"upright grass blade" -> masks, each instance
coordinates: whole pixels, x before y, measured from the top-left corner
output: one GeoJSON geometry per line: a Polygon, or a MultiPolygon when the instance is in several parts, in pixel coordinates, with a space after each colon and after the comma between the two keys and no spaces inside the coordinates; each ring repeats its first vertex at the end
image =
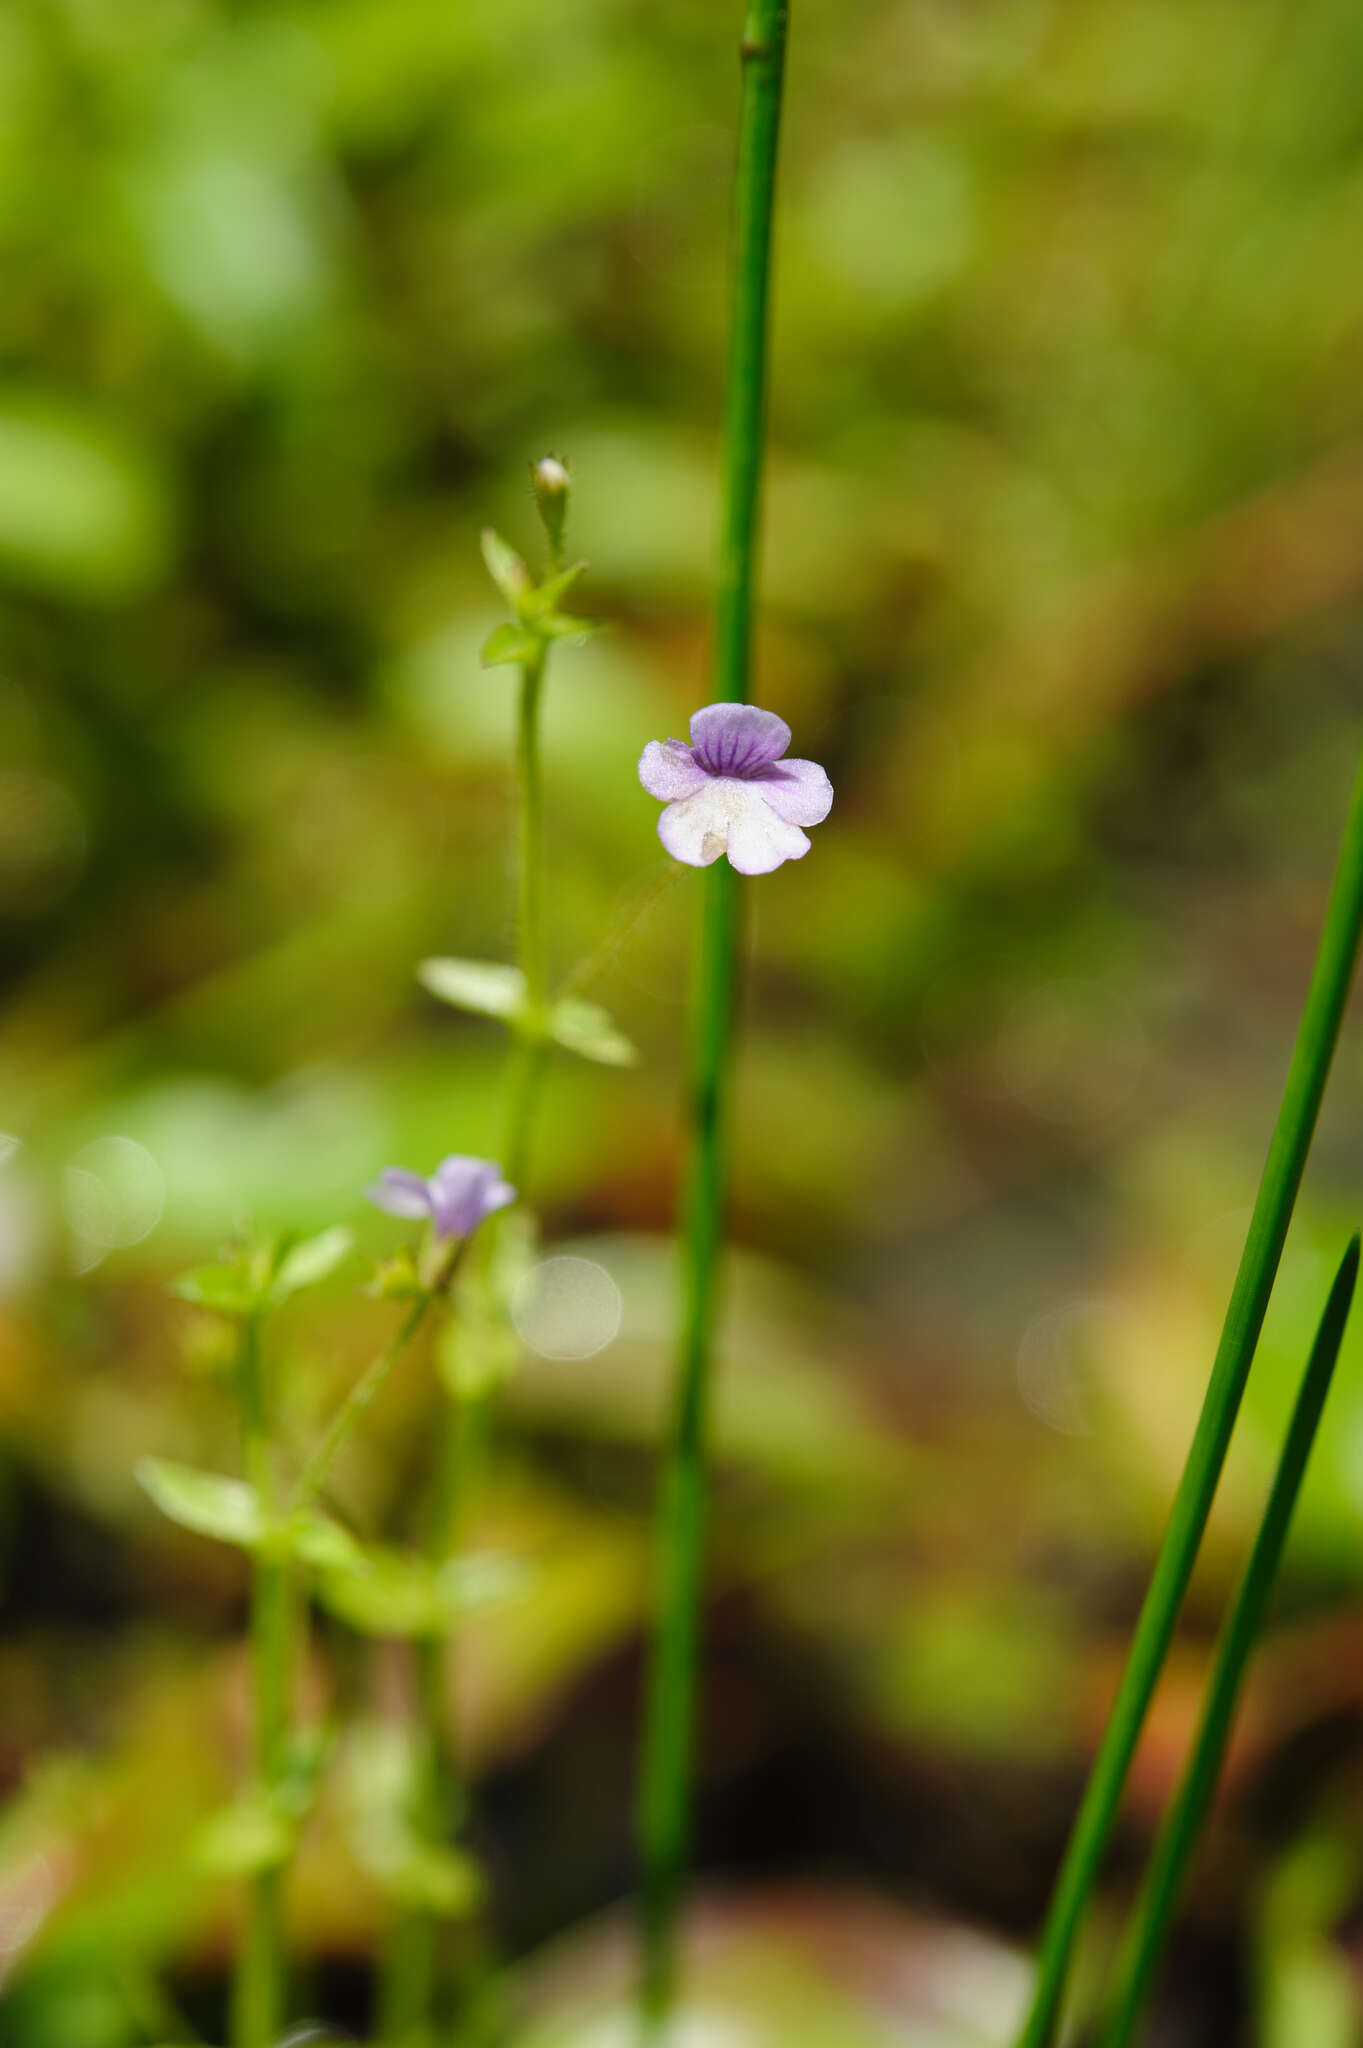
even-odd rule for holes
{"type": "MultiPolygon", "coordinates": [[[[675,1993],[677,1922],[688,1852],[695,1683],[704,1535],[705,1459],[713,1340],[726,1191],[726,1113],[741,921],[736,875],[723,860],[704,874],[689,1075],[691,1154],[682,1229],[683,1309],[675,1403],[660,1495],[657,1604],[640,1767],[639,1827],[642,1862],[642,2016],[645,2039],[664,2036],[675,1993]]],[[[770,266],[787,17],[786,0],[752,0],[744,30],[735,207],[734,281],[723,434],[721,531],[716,620],[714,700],[743,701],[748,694],[764,432],[770,266]]]]}
{"type": "Polygon", "coordinates": [[[1363,924],[1363,774],[1354,791],[1326,916],[1287,1080],[1206,1395],[1114,1706],[1088,1782],[1053,1894],[1041,1945],[1033,2000],[1016,2048],[1047,2048],[1054,2035],[1077,1931],[1095,1881],[1141,1729],[1164,1662],[1219,1480],[1295,1204],[1352,980],[1363,924]]]}
{"type": "Polygon", "coordinates": [[[1355,1234],[1338,1271],[1312,1347],[1260,1528],[1221,1636],[1197,1734],[1178,1789],[1159,1834],[1119,1964],[1117,1992],[1098,2048],[1128,2048],[1144,2006],[1182,1887],[1190,1855],[1216,1788],[1240,1688],[1281,1556],[1334,1371],[1357,1281],[1360,1241],[1355,1234]]]}

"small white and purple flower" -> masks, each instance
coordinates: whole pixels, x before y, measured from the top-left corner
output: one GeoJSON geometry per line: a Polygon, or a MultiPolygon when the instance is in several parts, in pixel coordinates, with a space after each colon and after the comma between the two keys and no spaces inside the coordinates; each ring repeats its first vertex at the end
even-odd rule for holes
{"type": "Polygon", "coordinates": [[[690,744],[674,738],[647,744],[638,766],[644,790],[667,805],[658,822],[659,838],[675,860],[704,867],[725,853],[734,869],[749,875],[770,872],[789,859],[803,857],[811,843],[802,828],[820,823],[832,808],[833,792],[827,773],[816,762],[784,758],[792,737],[789,726],[773,713],[748,704],[718,703],[699,710],[690,721],[690,744]]]}
{"type": "Polygon", "coordinates": [[[365,1191],[368,1199],[390,1215],[413,1220],[430,1218],[437,1240],[468,1237],[488,1215],[516,1201],[516,1191],[503,1180],[500,1168],[495,1162],[462,1155],[451,1155],[442,1160],[431,1178],[394,1166],[382,1171],[379,1181],[365,1191]]]}

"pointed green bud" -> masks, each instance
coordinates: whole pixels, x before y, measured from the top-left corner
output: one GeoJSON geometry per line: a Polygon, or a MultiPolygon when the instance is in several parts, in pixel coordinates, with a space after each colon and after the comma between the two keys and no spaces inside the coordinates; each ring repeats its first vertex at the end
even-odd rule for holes
{"type": "Polygon", "coordinates": [[[565,464],[554,455],[546,455],[532,466],[532,483],[537,506],[547,534],[552,554],[557,559],[561,557],[570,483],[569,473],[565,464]]]}

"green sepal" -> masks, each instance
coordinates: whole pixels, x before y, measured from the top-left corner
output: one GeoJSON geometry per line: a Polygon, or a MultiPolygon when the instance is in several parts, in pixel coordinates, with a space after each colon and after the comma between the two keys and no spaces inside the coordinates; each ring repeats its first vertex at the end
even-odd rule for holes
{"type": "Polygon", "coordinates": [[[546,634],[512,622],[506,622],[495,628],[483,644],[480,658],[483,667],[511,664],[523,665],[536,661],[541,655],[546,634]]]}
{"type": "Polygon", "coordinates": [[[483,528],[480,539],[483,557],[492,579],[508,603],[518,612],[526,595],[533,587],[532,577],[523,560],[492,528],[483,528]]]}
{"type": "Polygon", "coordinates": [[[376,1262],[372,1275],[364,1290],[371,1298],[383,1300],[412,1300],[427,1291],[419,1272],[410,1246],[404,1243],[392,1257],[376,1262]]]}

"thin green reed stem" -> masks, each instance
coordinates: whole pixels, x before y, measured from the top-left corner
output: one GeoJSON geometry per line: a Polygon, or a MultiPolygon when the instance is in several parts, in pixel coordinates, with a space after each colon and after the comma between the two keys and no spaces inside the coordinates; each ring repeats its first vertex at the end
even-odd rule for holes
{"type": "Polygon", "coordinates": [[[708,870],[701,921],[691,1082],[692,1155],[684,1215],[682,1248],[684,1299],[676,1403],[660,1493],[657,1611],[641,1764],[639,1827],[643,1860],[643,2017],[653,2035],[663,2031],[675,1994],[677,1921],[688,1853],[698,1634],[704,1547],[705,1469],[713,1339],[726,1192],[726,1114],[731,1033],[735,1005],[740,897],[728,863],[708,870]]]}
{"type": "Polygon", "coordinates": [[[1351,985],[1363,924],[1363,779],[1355,787],[1327,912],[1287,1080],[1206,1395],[1115,1702],[1061,1866],[1043,1934],[1032,2005],[1018,2038],[1018,2048],[1046,2048],[1053,2038],[1079,1923],[1095,1881],[1141,1729],[1164,1662],[1219,1480],[1296,1200],[1351,985]]]}
{"type": "MultiPolygon", "coordinates": [[[[657,1612],[646,1703],[639,1786],[639,1829],[643,1868],[641,2016],[646,2039],[665,2034],[676,1988],[678,1919],[688,1858],[698,1635],[704,1550],[705,1468],[714,1327],[726,1197],[726,1113],[738,970],[740,915],[737,877],[723,861],[704,877],[698,964],[693,1000],[690,1088],[691,1153],[682,1229],[683,1307],[675,1403],[660,1492],[657,1612]]],[[[771,250],[788,7],[785,0],[752,0],[744,30],[735,201],[734,285],[722,447],[722,501],[716,620],[714,699],[740,702],[748,696],[764,435],[771,250]]]]}
{"type": "MultiPolygon", "coordinates": [[[[253,1553],[250,1610],[250,1637],[255,1723],[255,1774],[260,1787],[267,1790],[277,1784],[286,1768],[292,1661],[292,1602],[286,1564],[267,1544],[253,1553]]],[[[236,2048],[274,2048],[285,2019],[287,1960],[282,1923],[282,1871],[271,1868],[250,1880],[247,1923],[233,1988],[233,2040],[236,2048]]],[[[262,1361],[260,1319],[253,1315],[243,1319],[238,1367],[238,1395],[242,1419],[244,1463],[248,1479],[257,1491],[268,1525],[274,1518],[270,1449],[270,1416],[262,1361]]]]}
{"type": "Polygon", "coordinates": [[[1215,1791],[1244,1674],[1260,1628],[1331,1382],[1355,1289],[1359,1262],[1359,1237],[1353,1237],[1333,1285],[1307,1363],[1261,1525],[1219,1643],[1197,1734],[1176,1794],[1161,1829],[1118,1966],[1118,1987],[1099,2048],[1127,2048],[1140,2018],[1163,1949],[1195,1842],[1215,1791]]]}

